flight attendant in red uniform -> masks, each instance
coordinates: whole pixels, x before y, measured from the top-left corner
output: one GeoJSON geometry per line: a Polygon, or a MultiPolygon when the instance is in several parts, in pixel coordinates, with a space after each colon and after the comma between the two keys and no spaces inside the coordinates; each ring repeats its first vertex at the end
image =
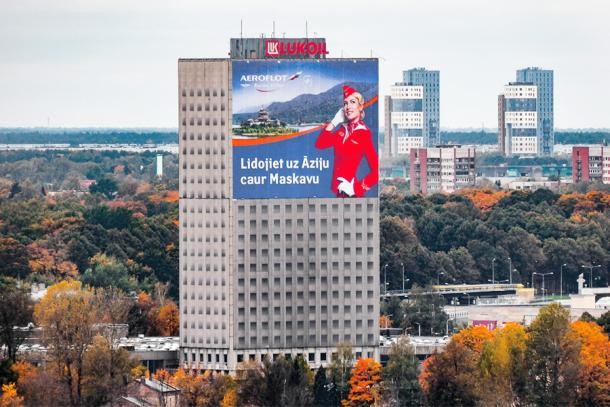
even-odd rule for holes
{"type": "Polygon", "coordinates": [[[343,106],[320,134],[315,144],[316,148],[321,149],[334,147],[334,163],[331,190],[339,197],[364,197],[367,191],[376,185],[378,181],[378,159],[371,132],[363,121],[364,115],[364,99],[358,91],[349,86],[343,86],[343,106]],[[357,171],[364,156],[367,160],[370,171],[363,179],[356,179],[357,171]]]}

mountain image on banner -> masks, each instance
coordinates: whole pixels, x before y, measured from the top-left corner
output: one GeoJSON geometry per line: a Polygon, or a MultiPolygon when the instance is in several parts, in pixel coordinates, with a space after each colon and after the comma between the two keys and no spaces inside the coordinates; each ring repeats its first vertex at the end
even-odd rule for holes
{"type": "MultiPolygon", "coordinates": [[[[376,96],[378,91],[376,84],[367,82],[343,82],[319,94],[303,94],[285,102],[274,102],[267,106],[262,106],[269,114],[271,118],[282,121],[290,125],[315,124],[321,124],[329,121],[343,105],[342,90],[343,85],[348,85],[358,90],[363,96],[366,102],[376,96]]],[[[245,121],[256,117],[258,113],[254,111],[249,113],[233,114],[233,124],[238,125],[245,121]]]]}

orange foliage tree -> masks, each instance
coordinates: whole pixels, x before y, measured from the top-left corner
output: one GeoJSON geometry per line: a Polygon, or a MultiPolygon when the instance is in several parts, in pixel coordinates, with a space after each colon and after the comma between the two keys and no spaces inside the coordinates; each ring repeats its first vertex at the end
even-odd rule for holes
{"type": "Polygon", "coordinates": [[[484,212],[490,211],[502,198],[506,197],[509,193],[505,191],[494,191],[490,189],[469,189],[460,190],[458,194],[468,197],[473,203],[477,208],[484,212]]]}
{"type": "Polygon", "coordinates": [[[352,371],[352,375],[349,381],[350,389],[347,399],[342,401],[343,407],[368,406],[373,405],[378,398],[378,389],[381,378],[381,364],[370,358],[362,358],[357,361],[356,365],[352,371]]]}
{"type": "Polygon", "coordinates": [[[379,326],[381,329],[390,328],[391,328],[393,323],[390,317],[386,315],[381,315],[379,319],[379,326]]]}
{"type": "Polygon", "coordinates": [[[178,335],[179,331],[179,313],[178,306],[172,301],[167,301],[164,305],[160,307],[158,313],[157,317],[158,325],[159,330],[162,336],[174,336],[178,335]]]}
{"type": "Polygon", "coordinates": [[[479,354],[480,354],[483,348],[484,344],[488,341],[493,338],[494,334],[487,327],[479,325],[480,326],[472,326],[464,329],[459,332],[452,337],[452,341],[454,341],[467,348],[474,351],[479,354]]]}
{"type": "Polygon", "coordinates": [[[579,321],[572,322],[569,332],[565,335],[571,340],[581,344],[579,356],[580,361],[579,382],[577,388],[577,398],[580,405],[610,405],[610,341],[606,335],[602,332],[602,328],[594,322],[579,321]]]}
{"type": "Polygon", "coordinates": [[[15,383],[10,383],[2,385],[2,394],[0,397],[0,407],[19,407],[23,406],[23,397],[18,395],[15,383]]]}

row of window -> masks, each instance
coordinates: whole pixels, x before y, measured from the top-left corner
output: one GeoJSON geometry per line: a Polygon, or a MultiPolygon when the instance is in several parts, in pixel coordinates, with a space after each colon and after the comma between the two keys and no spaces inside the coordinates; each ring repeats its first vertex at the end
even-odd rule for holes
{"type": "MultiPolygon", "coordinates": [[[[205,133],[205,135],[200,134],[202,133],[198,133],[195,135],[194,133],[190,133],[188,137],[189,140],[193,141],[197,140],[198,141],[204,141],[202,140],[208,141],[212,140],[213,141],[221,140],[221,141],[226,139],[226,135],[222,131],[220,134],[216,133],[205,133]]],[[[182,140],[185,141],[187,140],[187,135],[186,133],[182,133],[182,140]]]]}
{"type": "MultiPolygon", "coordinates": [[[[246,315],[246,310],[249,310],[248,318],[254,318],[258,315],[269,316],[269,307],[252,307],[248,308],[242,307],[238,307],[238,316],[241,321],[246,315]]],[[[352,310],[352,305],[344,305],[342,310],[343,314],[351,314],[352,310]]],[[[328,305],[320,305],[320,314],[328,314],[328,305]]],[[[354,312],[361,315],[363,306],[361,304],[354,306],[354,312]]],[[[304,306],[298,306],[295,315],[304,315],[304,306]]],[[[291,306],[285,307],[284,308],[285,315],[293,315],[291,306]]],[[[339,312],[339,305],[332,305],[332,314],[334,315],[339,312]]],[[[274,307],[274,315],[281,315],[282,307],[274,307]]],[[[374,304],[367,304],[367,312],[370,313],[374,312],[374,304]]],[[[367,291],[367,298],[374,298],[372,292],[373,291],[367,291]]],[[[313,305],[309,307],[311,314],[315,314],[315,311],[311,311],[311,307],[316,308],[313,305]]],[[[194,315],[194,312],[190,313],[194,315]]]]}
{"type": "MultiPolygon", "coordinates": [[[[258,283],[261,288],[267,288],[269,284],[270,280],[263,277],[262,279],[250,278],[249,283],[250,287],[256,287],[258,283]]],[[[344,285],[348,285],[352,283],[352,278],[357,285],[363,284],[363,276],[351,276],[347,275],[342,277],[342,282],[344,285]]],[[[296,284],[300,286],[306,283],[304,277],[300,276],[296,278],[296,284]]],[[[320,283],[324,285],[328,284],[328,276],[320,276],[320,283]]],[[[244,287],[246,282],[245,278],[238,278],[238,287],[244,287]]],[[[332,284],[339,284],[340,276],[332,276],[331,279],[332,284]]],[[[308,277],[308,282],[311,286],[316,284],[316,277],[310,276],[312,277],[308,277]]],[[[278,277],[274,277],[273,284],[276,286],[280,286],[282,280],[278,277]]],[[[285,282],[286,286],[291,286],[293,281],[293,277],[286,277],[285,282]]],[[[373,284],[373,276],[367,276],[367,284],[373,284]]]]}
{"type": "MultiPolygon", "coordinates": [[[[212,185],[219,184],[224,185],[225,183],[225,178],[221,176],[219,180],[216,176],[212,177],[204,177],[198,176],[200,177],[191,177],[189,178],[190,182],[190,184],[201,184],[212,185]]],[[[187,184],[187,177],[183,177],[183,184],[187,184]]]]}
{"type": "MultiPolygon", "coordinates": [[[[218,111],[219,109],[218,105],[216,104],[205,103],[205,105],[200,104],[199,102],[196,106],[194,105],[196,104],[192,103],[188,106],[188,110],[193,112],[194,111],[203,111],[204,107],[206,111],[218,111]]],[[[182,104],[181,111],[186,112],[187,110],[187,106],[186,104],[182,104]]],[[[220,107],[220,111],[225,111],[226,109],[225,104],[221,103],[220,107]]]]}
{"type": "MultiPolygon", "coordinates": [[[[273,341],[271,343],[268,336],[256,337],[258,336],[251,336],[248,345],[249,347],[257,346],[261,346],[265,347],[270,346],[276,346],[281,347],[285,346],[306,347],[309,345],[314,346],[317,342],[316,335],[309,335],[307,343],[304,335],[296,335],[294,339],[292,335],[282,336],[278,335],[273,337],[273,341]]],[[[351,343],[355,338],[355,345],[364,345],[364,335],[360,334],[352,335],[348,333],[343,335],[335,334],[329,336],[325,334],[319,335],[320,340],[319,341],[321,346],[333,346],[339,343],[351,343]]],[[[375,334],[368,334],[366,343],[371,345],[375,343],[375,334]]],[[[238,337],[238,346],[246,346],[246,337],[238,337]]]]}
{"type": "MultiPolygon", "coordinates": [[[[268,205],[249,205],[249,214],[256,214],[258,206],[260,214],[268,214],[268,205]]],[[[327,213],[329,205],[331,207],[332,213],[338,213],[339,209],[339,203],[335,203],[330,205],[326,204],[320,204],[320,213],[327,213]]],[[[356,213],[362,213],[365,204],[360,203],[355,203],[353,206],[356,213]]],[[[304,213],[305,204],[295,204],[295,213],[304,213]]],[[[284,213],[288,214],[292,213],[293,204],[283,204],[284,213]]],[[[344,211],[349,213],[353,205],[349,203],[344,203],[342,206],[344,211]]],[[[273,213],[281,213],[281,205],[272,205],[273,213]]],[[[238,214],[244,214],[246,206],[244,205],[238,205],[238,214]]],[[[308,212],[315,212],[316,205],[312,204],[308,204],[308,212]]],[[[374,208],[373,204],[366,204],[367,211],[372,211],[374,208]]]]}
{"type": "MultiPolygon", "coordinates": [[[[249,302],[256,302],[257,298],[263,302],[268,302],[272,296],[274,302],[285,300],[290,302],[293,298],[293,293],[289,291],[276,291],[274,292],[250,292],[249,297],[249,302]]],[[[347,290],[342,291],[334,290],[330,292],[330,297],[337,300],[344,299],[348,300],[353,298],[362,299],[364,292],[360,290],[351,291],[347,290]]],[[[317,298],[322,300],[326,300],[329,298],[328,291],[309,291],[308,296],[309,300],[317,298]]],[[[237,296],[239,302],[245,302],[246,294],[240,291],[237,296]]],[[[297,299],[305,299],[305,291],[299,291],[295,293],[297,299]]],[[[374,298],[373,290],[368,290],[366,293],[368,298],[374,298]]],[[[192,296],[194,300],[194,292],[192,296]]]]}
{"type": "MultiPolygon", "coordinates": [[[[251,322],[247,325],[250,332],[254,332],[258,329],[264,331],[268,331],[272,325],[275,330],[292,330],[294,325],[298,329],[305,329],[305,321],[301,320],[297,321],[287,320],[289,321],[273,321],[272,324],[268,321],[256,322],[251,322]]],[[[309,330],[322,329],[327,330],[330,326],[333,329],[339,329],[340,325],[340,320],[334,319],[330,325],[328,320],[319,321],[310,319],[307,325],[309,330]]],[[[360,319],[353,321],[351,319],[343,320],[343,328],[350,329],[354,327],[361,330],[364,326],[364,320],[360,319]]],[[[237,326],[238,330],[238,334],[243,335],[246,330],[246,322],[239,322],[237,326]]],[[[368,319],[367,324],[367,328],[373,328],[375,325],[373,319],[368,319]]]]}
{"type": "Polygon", "coordinates": [[[205,155],[219,155],[217,154],[224,155],[226,151],[226,150],[224,146],[219,148],[215,146],[211,147],[208,146],[204,149],[200,147],[199,148],[189,147],[191,148],[183,147],[182,152],[183,156],[184,155],[188,154],[187,153],[191,155],[202,155],[205,151],[205,155]]]}
{"type": "Polygon", "coordinates": [[[182,89],[182,97],[187,97],[187,95],[191,97],[195,97],[195,96],[199,97],[204,96],[208,97],[210,96],[215,97],[219,96],[223,97],[227,94],[224,88],[219,89],[221,90],[214,89],[210,90],[211,89],[192,89],[188,90],[186,89],[182,89]]]}
{"type": "Polygon", "coordinates": [[[204,118],[206,119],[199,118],[195,119],[196,118],[192,118],[188,121],[185,117],[182,121],[182,125],[185,126],[187,125],[187,121],[191,126],[203,126],[205,122],[205,126],[217,126],[219,125],[224,126],[226,123],[225,118],[223,117],[219,120],[216,118],[211,119],[208,117],[204,118]]]}
{"type": "MultiPolygon", "coordinates": [[[[268,228],[270,222],[266,219],[250,219],[249,224],[250,228],[258,230],[262,228],[268,228]]],[[[332,227],[338,227],[340,220],[343,227],[350,227],[352,222],[352,218],[347,217],[345,218],[331,218],[330,220],[332,227]]],[[[327,227],[329,219],[327,218],[313,218],[308,220],[308,226],[314,227],[317,220],[321,227],[327,227]]],[[[282,223],[287,227],[291,227],[293,219],[288,218],[283,221],[280,219],[273,219],[273,227],[281,227],[282,223]]],[[[362,226],[364,221],[363,218],[359,217],[354,220],[355,226],[360,227],[362,226]]],[[[245,229],[245,220],[239,219],[237,225],[240,231],[241,230],[245,229]]],[[[303,227],[305,218],[297,218],[296,223],[297,227],[303,227]]],[[[367,227],[373,226],[373,218],[366,218],[367,227]]],[[[252,237],[256,235],[250,235],[252,242],[252,237]]]]}

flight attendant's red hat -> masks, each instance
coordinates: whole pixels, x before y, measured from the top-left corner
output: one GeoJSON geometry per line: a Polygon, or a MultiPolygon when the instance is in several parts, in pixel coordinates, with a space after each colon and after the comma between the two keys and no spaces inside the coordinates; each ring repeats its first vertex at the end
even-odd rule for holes
{"type": "Polygon", "coordinates": [[[343,88],[343,97],[344,99],[348,97],[353,94],[358,92],[357,90],[347,85],[344,85],[343,88]]]}

